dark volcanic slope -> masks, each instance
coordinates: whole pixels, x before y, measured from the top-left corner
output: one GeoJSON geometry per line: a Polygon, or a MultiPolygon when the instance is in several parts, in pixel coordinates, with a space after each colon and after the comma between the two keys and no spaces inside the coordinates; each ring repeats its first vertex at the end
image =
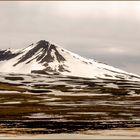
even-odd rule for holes
{"type": "Polygon", "coordinates": [[[0,61],[9,60],[19,55],[20,53],[21,52],[17,53],[12,53],[11,51],[7,50],[0,50],[0,61]]]}
{"type": "Polygon", "coordinates": [[[65,58],[57,51],[56,46],[51,44],[48,41],[42,40],[40,41],[39,41],[35,47],[30,50],[24,55],[20,58],[19,57],[19,61],[15,64],[14,65],[14,66],[18,65],[18,64],[26,61],[34,56],[36,52],[40,52],[41,53],[34,58],[27,62],[28,63],[29,63],[35,59],[38,61],[40,62],[38,63],[44,63],[44,65],[47,65],[47,63],[52,62],[53,62],[54,58],[51,54],[52,50],[54,51],[58,62],[65,61],[65,58]]]}

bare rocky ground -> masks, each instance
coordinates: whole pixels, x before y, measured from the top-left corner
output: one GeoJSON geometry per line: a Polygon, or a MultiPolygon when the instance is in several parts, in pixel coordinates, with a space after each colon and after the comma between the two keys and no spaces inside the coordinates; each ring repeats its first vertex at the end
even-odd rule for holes
{"type": "Polygon", "coordinates": [[[131,138],[134,134],[138,138],[140,138],[138,133],[140,126],[140,83],[134,81],[98,79],[99,80],[74,77],[66,77],[58,75],[41,75],[33,74],[29,75],[5,74],[1,73],[0,76],[0,130],[1,138],[6,135],[11,135],[22,136],[31,135],[35,138],[39,136],[43,137],[52,135],[57,136],[55,135],[61,136],[65,135],[69,136],[72,135],[76,137],[84,135],[88,137],[95,135],[101,136],[107,133],[112,132],[111,137],[116,136],[118,132],[125,134],[131,138]],[[131,131],[133,135],[127,135],[131,131]],[[123,133],[124,131],[127,133],[123,133]]]}

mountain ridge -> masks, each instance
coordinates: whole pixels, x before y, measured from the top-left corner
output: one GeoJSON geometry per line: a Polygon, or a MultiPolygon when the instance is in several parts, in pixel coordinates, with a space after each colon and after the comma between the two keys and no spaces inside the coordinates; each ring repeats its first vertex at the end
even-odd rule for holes
{"type": "Polygon", "coordinates": [[[113,79],[136,80],[140,81],[140,76],[135,74],[129,73],[127,72],[100,62],[98,62],[92,59],[87,59],[69,51],[65,49],[52,44],[48,41],[44,40],[41,40],[36,43],[33,43],[26,48],[24,49],[20,49],[16,51],[12,51],[11,49],[4,50],[0,50],[0,72],[17,73],[21,73],[26,74],[30,73],[49,74],[60,74],[68,76],[74,76],[90,78],[94,78],[113,79]]]}

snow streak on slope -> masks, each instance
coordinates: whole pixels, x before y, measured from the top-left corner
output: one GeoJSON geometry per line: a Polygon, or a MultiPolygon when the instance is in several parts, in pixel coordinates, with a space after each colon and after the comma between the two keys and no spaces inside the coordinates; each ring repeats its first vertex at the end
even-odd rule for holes
{"type": "Polygon", "coordinates": [[[42,40],[34,44],[32,44],[28,47],[24,49],[14,51],[9,49],[7,50],[1,50],[0,53],[0,72],[17,73],[32,73],[53,74],[60,74],[70,76],[74,76],[90,78],[96,78],[115,79],[136,80],[140,80],[140,76],[126,72],[122,70],[113,67],[102,63],[100,63],[92,59],[87,59],[71,52],[67,50],[49,43],[48,41],[42,40]]]}
{"type": "MultiPolygon", "coordinates": [[[[15,66],[14,66],[18,61],[20,58],[24,56],[27,52],[33,48],[34,48],[33,44],[32,46],[29,46],[28,48],[21,50],[20,50],[15,53],[15,50],[14,53],[11,49],[11,54],[15,55],[17,57],[10,58],[12,59],[0,61],[0,65],[1,69],[0,70],[1,72],[14,73],[23,73],[27,74],[25,73],[30,73],[32,69],[41,70],[39,69],[45,68],[41,65],[38,64],[38,62],[37,64],[35,60],[28,64],[26,64],[26,62],[23,63],[19,65],[15,66]]],[[[37,53],[36,51],[36,53],[35,56],[37,53]]]]}

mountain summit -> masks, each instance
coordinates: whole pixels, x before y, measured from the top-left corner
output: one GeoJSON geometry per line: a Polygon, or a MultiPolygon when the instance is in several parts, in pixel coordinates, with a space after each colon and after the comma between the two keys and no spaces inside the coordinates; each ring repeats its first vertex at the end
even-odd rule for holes
{"type": "Polygon", "coordinates": [[[58,47],[44,40],[40,40],[40,41],[34,44],[34,43],[30,45],[26,48],[25,49],[11,50],[13,49],[0,50],[0,72],[15,73],[29,74],[29,73],[50,74],[60,74],[62,75],[73,76],[91,78],[115,79],[134,80],[140,80],[140,76],[130,73],[124,71],[105,64],[96,61],[92,59],[87,59],[60,47],[58,47]]]}

